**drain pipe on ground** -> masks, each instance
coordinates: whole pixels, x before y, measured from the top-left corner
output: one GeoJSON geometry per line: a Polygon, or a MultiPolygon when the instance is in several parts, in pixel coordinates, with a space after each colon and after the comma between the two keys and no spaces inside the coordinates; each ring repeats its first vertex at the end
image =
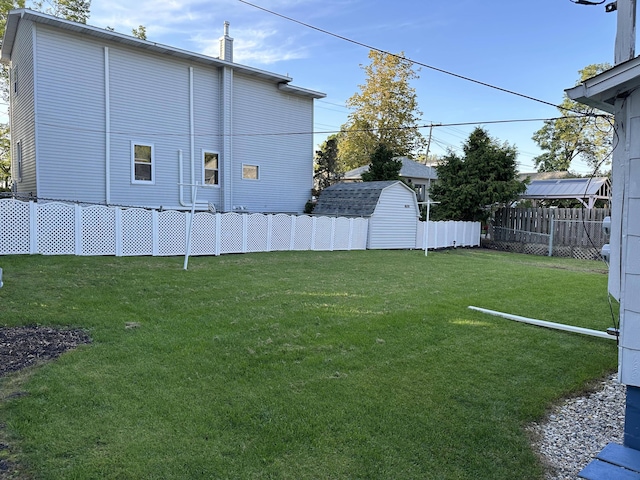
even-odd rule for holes
{"type": "Polygon", "coordinates": [[[562,324],[540,320],[500,312],[473,306],[468,306],[469,309],[496,316],[520,322],[543,327],[587,335],[602,338],[611,339],[615,340],[617,337],[615,333],[609,334],[610,333],[585,328],[562,324]]]}

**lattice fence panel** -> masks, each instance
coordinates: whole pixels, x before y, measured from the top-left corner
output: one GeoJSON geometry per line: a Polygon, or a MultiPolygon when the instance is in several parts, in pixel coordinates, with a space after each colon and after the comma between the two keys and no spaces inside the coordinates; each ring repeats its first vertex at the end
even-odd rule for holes
{"type": "Polygon", "coordinates": [[[324,250],[330,250],[331,246],[331,240],[332,218],[328,217],[316,217],[316,229],[315,250],[323,251],[324,250]]]}
{"type": "Polygon", "coordinates": [[[116,251],[115,224],[115,209],[102,206],[90,206],[82,209],[82,255],[115,255],[116,251]]]}
{"type": "Polygon", "coordinates": [[[75,207],[72,205],[57,203],[38,204],[38,252],[45,255],[75,254],[75,207]]]}
{"type": "Polygon", "coordinates": [[[290,215],[281,214],[277,214],[272,217],[271,250],[282,250],[286,251],[290,250],[291,242],[291,225],[292,221],[290,215]]]}
{"type": "Polygon", "coordinates": [[[122,234],[122,255],[127,256],[134,256],[153,255],[153,211],[135,208],[131,209],[122,210],[121,216],[122,234]]]}
{"type": "Polygon", "coordinates": [[[215,255],[216,235],[216,215],[208,212],[195,213],[192,227],[191,240],[191,255],[215,255]]]}
{"type": "Polygon", "coordinates": [[[233,253],[243,253],[243,217],[241,214],[231,213],[226,213],[221,215],[220,248],[220,254],[233,253]]]}
{"type": "Polygon", "coordinates": [[[311,250],[313,230],[313,217],[306,215],[296,217],[296,224],[294,236],[294,250],[311,250]]]}
{"type": "Polygon", "coordinates": [[[352,240],[351,247],[353,251],[353,249],[364,250],[367,248],[368,226],[368,219],[364,218],[354,218],[353,221],[352,240]]]}
{"type": "Polygon", "coordinates": [[[247,241],[247,252],[263,252],[267,251],[267,247],[268,239],[267,235],[268,225],[268,217],[262,214],[252,214],[248,216],[247,241]]]}
{"type": "Polygon", "coordinates": [[[336,218],[335,224],[334,239],[333,250],[349,250],[349,239],[350,223],[349,219],[345,218],[336,218]]]}
{"type": "Polygon", "coordinates": [[[2,199],[0,202],[0,254],[8,255],[11,254],[28,254],[30,251],[30,208],[29,203],[19,201],[11,199],[2,199]]]}
{"type": "Polygon", "coordinates": [[[184,255],[186,250],[186,214],[181,212],[173,211],[158,212],[158,255],[163,256],[180,255],[184,255]]]}

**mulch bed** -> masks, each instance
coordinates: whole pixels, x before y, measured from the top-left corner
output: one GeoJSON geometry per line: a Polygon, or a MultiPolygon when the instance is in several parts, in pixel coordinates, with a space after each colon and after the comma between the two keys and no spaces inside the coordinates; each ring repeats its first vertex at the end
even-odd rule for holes
{"type": "MultiPolygon", "coordinates": [[[[60,329],[38,326],[25,326],[23,327],[0,327],[0,377],[44,361],[53,360],[65,352],[81,345],[91,343],[91,339],[86,332],[76,329],[60,329]]],[[[22,478],[18,472],[16,465],[0,456],[0,479],[17,479],[22,478]]],[[[0,451],[9,450],[10,446],[0,442],[0,451]]],[[[0,422],[0,431],[4,427],[0,422]]]]}

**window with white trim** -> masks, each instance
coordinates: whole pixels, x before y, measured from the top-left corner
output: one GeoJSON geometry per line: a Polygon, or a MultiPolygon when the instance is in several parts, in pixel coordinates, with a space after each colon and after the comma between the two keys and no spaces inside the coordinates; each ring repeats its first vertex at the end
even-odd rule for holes
{"type": "Polygon", "coordinates": [[[259,166],[255,165],[243,164],[242,167],[242,178],[244,179],[255,180],[259,180],[259,166]]]}
{"type": "Polygon", "coordinates": [[[132,142],[132,183],[144,183],[151,184],[155,182],[154,167],[154,148],[153,144],[149,144],[134,142],[132,142]]]}
{"type": "Polygon", "coordinates": [[[23,158],[22,149],[22,142],[18,140],[16,147],[16,178],[18,182],[22,182],[22,173],[23,167],[22,162],[23,158]]]}
{"type": "Polygon", "coordinates": [[[204,183],[207,185],[219,185],[219,157],[218,153],[213,152],[209,151],[203,151],[203,173],[204,183]]]}

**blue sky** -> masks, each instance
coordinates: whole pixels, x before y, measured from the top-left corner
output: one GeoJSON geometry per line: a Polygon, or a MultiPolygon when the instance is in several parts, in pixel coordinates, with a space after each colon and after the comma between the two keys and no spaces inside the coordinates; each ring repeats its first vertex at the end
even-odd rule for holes
{"type": "MultiPolygon", "coordinates": [[[[396,53],[403,52],[410,59],[556,104],[562,101],[564,89],[573,86],[578,78],[578,70],[592,63],[612,62],[616,25],[616,13],[605,13],[604,6],[579,6],[568,0],[459,0],[455,1],[413,0],[252,0],[259,6],[380,49],[396,53]]],[[[89,24],[101,27],[109,26],[124,34],[141,24],[146,26],[148,40],[215,56],[225,19],[230,22],[230,34],[234,39],[234,61],[258,68],[291,76],[293,84],[327,93],[327,98],[316,102],[314,131],[336,131],[346,121],[349,111],[343,104],[365,80],[360,64],[368,64],[368,49],[296,24],[234,0],[92,0],[89,24]]],[[[442,154],[449,148],[458,149],[476,125],[483,125],[496,139],[517,146],[520,171],[535,171],[532,158],[540,153],[531,136],[543,123],[482,124],[489,121],[556,117],[559,113],[554,107],[501,92],[422,67],[412,86],[416,89],[423,124],[476,122],[472,126],[438,127],[433,130],[432,152],[442,154]]],[[[586,167],[575,163],[574,169],[586,174],[586,167]]],[[[316,142],[324,140],[324,135],[316,135],[316,142]]]]}

